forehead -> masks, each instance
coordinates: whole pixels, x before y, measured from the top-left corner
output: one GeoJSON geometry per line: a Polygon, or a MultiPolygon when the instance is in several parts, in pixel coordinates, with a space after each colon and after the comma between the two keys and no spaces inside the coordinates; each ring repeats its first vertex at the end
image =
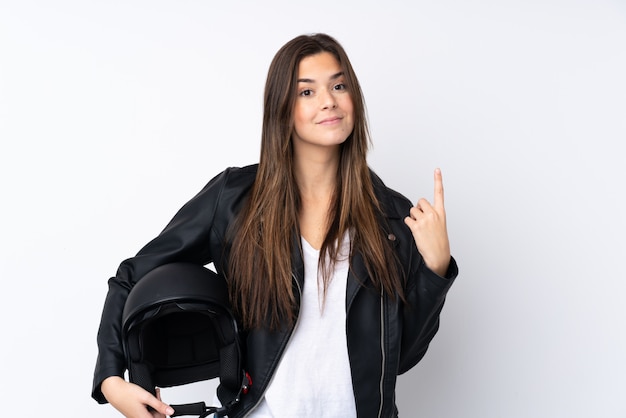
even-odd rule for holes
{"type": "Polygon", "coordinates": [[[321,81],[335,76],[342,71],[342,69],[337,59],[330,52],[322,52],[317,54],[308,56],[301,60],[298,66],[298,80],[301,81],[321,81]]]}

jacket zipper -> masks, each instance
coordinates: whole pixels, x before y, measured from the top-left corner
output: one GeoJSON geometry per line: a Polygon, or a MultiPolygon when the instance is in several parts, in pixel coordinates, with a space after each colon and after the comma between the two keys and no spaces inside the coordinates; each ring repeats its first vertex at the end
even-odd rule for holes
{"type": "Polygon", "coordinates": [[[384,388],[385,366],[385,331],[386,333],[385,324],[385,300],[384,293],[381,289],[381,308],[380,312],[381,330],[380,340],[381,346],[381,375],[379,384],[380,398],[380,405],[378,415],[379,418],[382,418],[384,399],[384,388]]]}
{"type": "MultiPolygon", "coordinates": [[[[264,398],[266,392],[273,380],[275,373],[275,367],[272,371],[272,377],[261,394],[261,395],[257,401],[249,410],[243,417],[244,418],[249,417],[252,412],[256,409],[264,398]]],[[[292,329],[287,342],[283,347],[280,355],[279,362],[284,354],[286,348],[292,340],[294,333],[299,323],[300,319],[300,314],[298,310],[298,315],[296,319],[296,323],[292,329]]],[[[292,272],[292,277],[295,282],[297,286],[300,297],[300,301],[302,301],[302,290],[298,281],[292,272]]]]}

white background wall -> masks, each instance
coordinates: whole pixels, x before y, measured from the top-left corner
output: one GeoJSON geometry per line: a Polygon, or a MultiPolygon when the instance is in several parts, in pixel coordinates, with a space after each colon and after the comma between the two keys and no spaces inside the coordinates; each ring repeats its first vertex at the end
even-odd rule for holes
{"type": "MultiPolygon", "coordinates": [[[[626,2],[617,0],[451,0],[318,2],[264,1],[70,1],[0,0],[0,274],[3,290],[0,299],[0,409],[5,416],[115,417],[113,407],[99,406],[89,398],[96,351],[95,338],[107,282],[121,260],[130,256],[160,231],[177,209],[223,167],[257,162],[260,129],[262,89],[269,61],[280,46],[300,33],[328,32],[342,42],[352,59],[367,99],[374,141],[370,164],[392,186],[412,199],[432,196],[432,169],[443,167],[450,237],[461,272],[444,309],[441,329],[423,362],[399,379],[398,402],[402,416],[431,418],[626,417],[626,283],[622,263],[626,249],[624,141],[626,137],[626,2]]],[[[185,392],[193,401],[212,398],[194,387],[185,392]]],[[[169,402],[183,395],[171,391],[169,402]]]]}

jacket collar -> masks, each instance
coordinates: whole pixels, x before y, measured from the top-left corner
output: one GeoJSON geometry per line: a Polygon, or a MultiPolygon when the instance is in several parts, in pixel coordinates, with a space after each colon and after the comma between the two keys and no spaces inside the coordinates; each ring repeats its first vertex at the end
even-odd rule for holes
{"type": "Polygon", "coordinates": [[[370,168],[370,173],[375,195],[381,206],[384,218],[385,217],[388,219],[399,219],[402,217],[398,212],[396,208],[393,204],[393,198],[392,193],[386,186],[380,178],[370,168]]]}

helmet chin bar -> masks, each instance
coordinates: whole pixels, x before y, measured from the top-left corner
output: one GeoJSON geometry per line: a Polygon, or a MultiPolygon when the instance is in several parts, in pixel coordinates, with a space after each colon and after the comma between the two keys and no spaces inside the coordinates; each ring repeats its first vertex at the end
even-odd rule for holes
{"type": "Polygon", "coordinates": [[[220,417],[227,415],[230,410],[235,404],[239,402],[242,394],[247,394],[248,390],[252,383],[251,377],[247,372],[243,371],[242,384],[238,393],[233,400],[230,401],[227,405],[220,407],[207,407],[204,402],[174,405],[174,404],[169,405],[176,411],[170,417],[192,415],[198,415],[198,418],[204,418],[213,415],[220,417]]]}

